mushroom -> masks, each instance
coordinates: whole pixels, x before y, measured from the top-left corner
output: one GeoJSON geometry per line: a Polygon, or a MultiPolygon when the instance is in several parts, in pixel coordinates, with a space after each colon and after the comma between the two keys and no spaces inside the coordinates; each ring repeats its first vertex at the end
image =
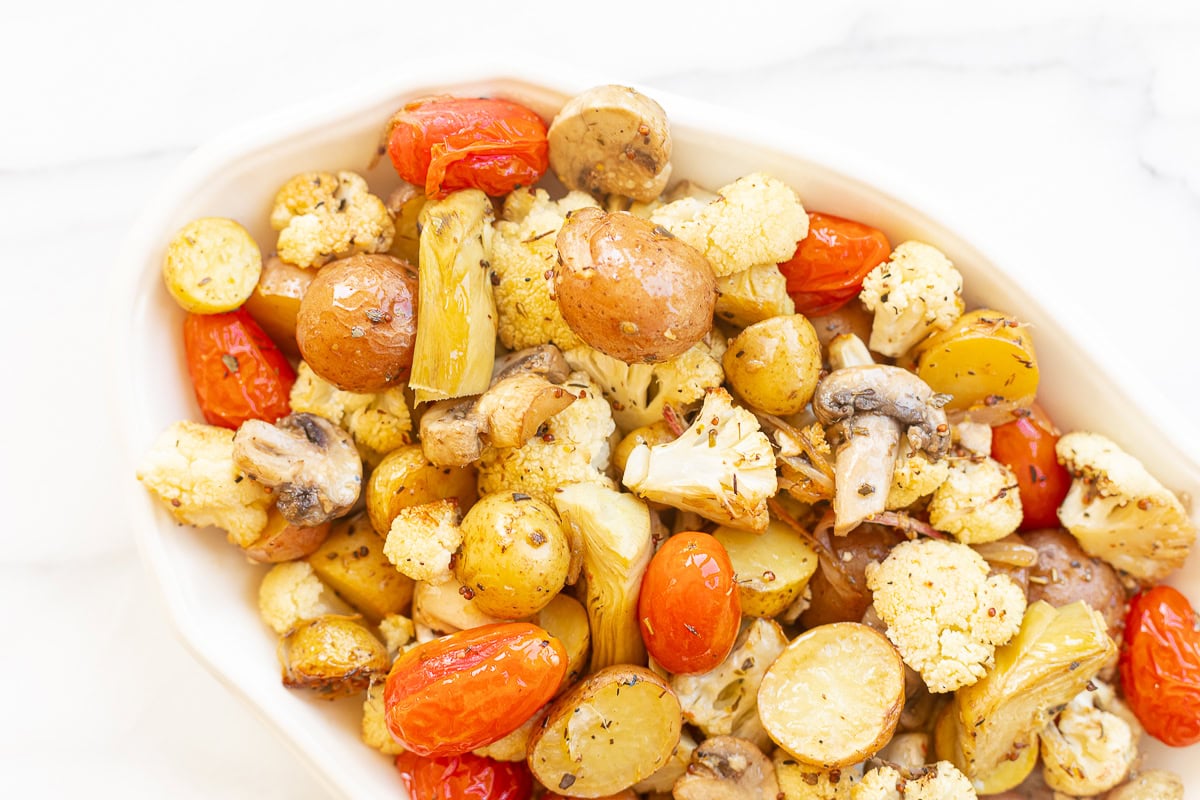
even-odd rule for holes
{"type": "Polygon", "coordinates": [[[671,136],[665,112],[655,101],[626,86],[604,85],[590,89],[568,101],[554,119],[548,131],[549,157],[551,167],[566,187],[604,195],[616,194],[646,203],[655,200],[666,186],[670,176],[671,136]]]}
{"type": "Polygon", "coordinates": [[[780,789],[772,762],[751,742],[731,736],[718,736],[704,741],[694,752],[686,773],[677,780],[672,790],[675,800],[776,800],[780,795],[780,789]]]}
{"type": "Polygon", "coordinates": [[[835,535],[844,535],[870,516],[885,511],[901,434],[905,433],[913,451],[922,451],[934,462],[947,452],[952,438],[943,407],[950,397],[935,393],[922,379],[902,368],[871,363],[869,352],[854,335],[845,335],[830,346],[830,359],[835,369],[818,384],[812,403],[814,414],[823,425],[840,424],[843,441],[836,453],[834,510],[836,518],[835,535]]]}
{"type": "Polygon", "coordinates": [[[260,484],[277,490],[277,508],[288,521],[298,525],[317,526],[346,513],[358,499],[362,482],[362,461],[350,435],[324,418],[308,413],[295,413],[282,418],[273,425],[261,420],[247,420],[238,430],[234,438],[233,459],[238,468],[260,484]]]}

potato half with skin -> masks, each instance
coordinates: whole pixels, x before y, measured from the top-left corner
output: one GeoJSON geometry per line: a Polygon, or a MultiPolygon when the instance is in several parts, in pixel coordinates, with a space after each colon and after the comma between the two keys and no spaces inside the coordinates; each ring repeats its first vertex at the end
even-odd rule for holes
{"type": "Polygon", "coordinates": [[[590,646],[590,628],[586,609],[579,601],[569,595],[561,593],[537,613],[533,622],[559,640],[566,650],[568,669],[562,685],[563,689],[572,684],[582,676],[586,670],[590,646]]]}
{"type": "Polygon", "coordinates": [[[316,526],[300,526],[289,521],[273,505],[268,511],[267,525],[256,541],[244,548],[247,558],[260,563],[277,563],[303,558],[318,549],[328,536],[331,524],[327,522],[316,526]]]}
{"type": "Polygon", "coordinates": [[[555,791],[581,798],[598,798],[618,792],[649,776],[669,760],[680,737],[682,725],[678,700],[662,678],[644,668],[629,666],[614,666],[599,671],[578,685],[553,704],[543,725],[529,741],[528,763],[534,775],[542,784],[555,791]]]}
{"type": "Polygon", "coordinates": [[[762,534],[722,526],[712,534],[725,548],[734,567],[743,614],[758,617],[774,617],[786,610],[801,594],[817,568],[817,554],[787,525],[773,520],[762,534]]]}
{"type": "Polygon", "coordinates": [[[164,283],[172,296],[186,311],[201,314],[213,314],[236,310],[250,296],[259,280],[263,265],[260,250],[250,234],[238,222],[223,218],[203,218],[190,222],[179,231],[168,245],[163,268],[164,283]]]}
{"type": "Polygon", "coordinates": [[[317,273],[288,264],[276,256],[271,256],[265,262],[258,282],[244,307],[276,345],[287,355],[298,359],[300,352],[296,339],[297,321],[301,302],[317,273]]]}
{"type": "Polygon", "coordinates": [[[319,578],[371,622],[377,623],[388,614],[401,613],[408,607],[413,595],[414,581],[397,571],[384,554],[384,539],[375,532],[365,514],[360,515],[338,522],[322,545],[308,557],[308,561],[319,578]]]}
{"type": "Polygon", "coordinates": [[[826,770],[857,764],[882,748],[894,733],[904,706],[904,665],[898,652],[883,634],[859,623],[837,623],[813,628],[798,636],[767,670],[758,692],[759,716],[764,727],[775,742],[800,762],[826,770]]]}
{"type": "Polygon", "coordinates": [[[801,412],[811,399],[821,372],[822,364],[820,345],[812,325],[802,314],[769,318],[748,327],[731,341],[723,357],[725,376],[737,395],[753,407],[771,414],[786,416],[801,412]]]}
{"type": "Polygon", "coordinates": [[[690,349],[711,329],[716,297],[716,280],[710,264],[700,252],[680,241],[662,227],[624,212],[609,214],[593,207],[572,212],[560,229],[556,242],[560,263],[553,276],[558,305],[568,326],[590,346],[628,363],[655,363],[672,359],[690,349]]]}
{"type": "Polygon", "coordinates": [[[469,509],[477,499],[475,467],[437,467],[425,457],[420,443],[401,447],[388,454],[373,471],[366,487],[366,502],[368,514],[377,533],[385,536],[401,509],[445,499],[457,499],[460,511],[469,509]]]}
{"type": "Polygon", "coordinates": [[[347,696],[366,690],[373,681],[382,679],[387,673],[390,663],[386,648],[370,631],[353,617],[327,615],[302,623],[280,641],[279,658],[283,668],[283,683],[290,688],[304,688],[312,690],[329,699],[347,696]]]}
{"type": "Polygon", "coordinates": [[[406,381],[411,369],[417,329],[417,279],[411,265],[387,255],[360,254],[331,263],[320,270],[302,299],[297,320],[297,342],[304,359],[316,374],[345,391],[376,394],[406,381]]]}

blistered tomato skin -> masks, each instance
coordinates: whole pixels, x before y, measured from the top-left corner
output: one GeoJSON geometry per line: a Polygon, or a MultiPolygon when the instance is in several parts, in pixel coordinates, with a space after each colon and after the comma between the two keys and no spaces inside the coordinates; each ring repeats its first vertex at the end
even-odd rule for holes
{"type": "Polygon", "coordinates": [[[810,317],[832,313],[859,294],[864,278],[873,268],[887,259],[891,252],[890,242],[882,232],[859,222],[812,211],[809,215],[809,229],[806,238],[801,240],[792,259],[779,265],[787,281],[787,291],[795,303],[796,311],[810,317]]]}
{"type": "Polygon", "coordinates": [[[733,568],[725,548],[710,534],[684,531],[669,538],[652,559],[643,578],[639,600],[639,619],[642,635],[648,651],[660,665],[673,674],[692,674],[706,672],[718,666],[732,650],[741,620],[741,607],[733,568]]]}
{"type": "Polygon", "coordinates": [[[526,623],[502,623],[482,626],[446,636],[410,650],[397,658],[386,682],[384,696],[386,721],[391,734],[408,750],[422,756],[436,757],[460,755],[498,740],[520,726],[555,694],[567,670],[567,653],[561,642],[539,627],[526,623]]]}
{"type": "Polygon", "coordinates": [[[290,412],[289,395],[296,376],[286,358],[243,308],[233,312],[207,315],[189,314],[184,322],[184,340],[186,361],[198,404],[208,424],[235,429],[248,419],[260,419],[272,423],[290,412]]]}
{"type": "Polygon", "coordinates": [[[521,186],[530,186],[544,174],[550,163],[546,125],[533,110],[512,102],[493,98],[461,98],[441,96],[421,99],[408,104],[392,118],[387,135],[387,152],[396,170],[403,179],[423,188],[429,197],[437,199],[460,189],[477,188],[492,196],[502,196],[521,186]]]}
{"type": "Polygon", "coordinates": [[[993,428],[991,457],[1011,468],[1016,476],[1023,512],[1021,531],[1059,527],[1057,512],[1070,487],[1071,477],[1067,470],[1057,462],[1055,447],[1060,437],[1044,412],[1036,405],[1028,412],[1013,421],[993,428]]]}
{"type": "Polygon", "coordinates": [[[525,762],[502,762],[469,753],[457,756],[423,757],[411,752],[406,752],[396,756],[395,763],[409,796],[415,800],[528,800],[532,795],[532,778],[525,762]]]}
{"type": "Polygon", "coordinates": [[[1127,702],[1148,733],[1171,746],[1187,746],[1200,741],[1200,634],[1196,630],[1195,614],[1188,600],[1176,590],[1167,586],[1158,586],[1138,594],[1132,599],[1125,625],[1124,642],[1119,661],[1122,685],[1127,702]]]}

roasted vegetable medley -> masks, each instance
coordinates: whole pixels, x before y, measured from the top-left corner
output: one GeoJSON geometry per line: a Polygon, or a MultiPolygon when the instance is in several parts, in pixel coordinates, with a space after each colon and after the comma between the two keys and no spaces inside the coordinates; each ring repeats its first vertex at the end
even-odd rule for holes
{"type": "Polygon", "coordinates": [[[195,219],[176,233],[163,258],[165,287],[183,309],[187,368],[203,420],[174,423],[147,453],[137,477],[179,523],[218,528],[263,569],[258,606],[276,635],[284,686],[362,703],[362,741],[392,758],[413,798],[944,799],[949,798],[1183,798],[1182,781],[1142,760],[1144,736],[1182,747],[1200,741],[1200,639],[1188,600],[1162,582],[1184,563],[1197,533],[1182,500],[1101,431],[1059,432],[1037,402],[1040,369],[1032,331],[1016,309],[966,308],[962,275],[936,242],[893,242],[870,222],[809,209],[783,180],[758,172],[705,188],[671,172],[671,127],[657,102],[627,87],[600,86],[568,100],[551,122],[509,99],[423,97],[381,121],[381,148],[398,175],[374,187],[355,171],[297,173],[262,211],[278,238],[258,242],[234,219],[195,219]]]}

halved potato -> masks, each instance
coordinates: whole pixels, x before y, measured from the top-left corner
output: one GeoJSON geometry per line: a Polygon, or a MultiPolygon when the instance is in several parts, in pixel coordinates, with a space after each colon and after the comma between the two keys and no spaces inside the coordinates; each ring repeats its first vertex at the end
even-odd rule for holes
{"type": "Polygon", "coordinates": [[[904,705],[904,665],[897,651],[884,635],[860,623],[847,622],[818,626],[797,637],[769,668],[759,688],[758,703],[761,722],[773,740],[800,762],[827,770],[858,763],[881,749],[893,735],[904,705]]]}
{"type": "Polygon", "coordinates": [[[223,218],[203,218],[192,221],[179,230],[168,245],[163,266],[163,276],[166,287],[174,299],[187,311],[200,314],[212,314],[236,310],[249,298],[259,280],[263,268],[261,252],[247,230],[234,220],[223,218]]]}
{"type": "Polygon", "coordinates": [[[283,682],[286,687],[311,689],[327,699],[349,696],[365,690],[376,680],[383,680],[391,663],[384,645],[357,618],[337,615],[326,615],[302,623],[280,641],[278,654],[283,670],[283,682]]]}
{"type": "Polygon", "coordinates": [[[722,526],[712,534],[726,549],[736,574],[742,613],[758,617],[773,617],[781,613],[800,596],[818,566],[817,555],[793,529],[773,519],[762,534],[722,526]]]}
{"type": "Polygon", "coordinates": [[[403,613],[408,607],[413,594],[414,581],[395,569],[384,554],[384,540],[373,529],[366,514],[359,514],[351,518],[339,521],[321,546],[306,559],[319,578],[372,623],[377,623],[388,614],[403,613]]]}
{"type": "Polygon", "coordinates": [[[288,521],[276,507],[272,506],[268,511],[267,525],[256,540],[244,548],[247,557],[256,562],[263,563],[279,563],[303,558],[319,548],[329,534],[330,526],[329,522],[314,526],[299,526],[288,521]]]}
{"type": "Polygon", "coordinates": [[[572,684],[582,676],[587,667],[587,660],[590,648],[590,629],[586,609],[577,599],[565,594],[559,594],[534,617],[533,622],[561,641],[567,652],[568,669],[561,686],[564,688],[572,684]]]}
{"type": "Polygon", "coordinates": [[[597,672],[554,703],[543,726],[529,739],[528,762],[535,777],[549,789],[583,798],[598,798],[618,792],[649,776],[669,760],[680,737],[682,725],[679,702],[662,678],[642,667],[612,666],[597,672]]]}

